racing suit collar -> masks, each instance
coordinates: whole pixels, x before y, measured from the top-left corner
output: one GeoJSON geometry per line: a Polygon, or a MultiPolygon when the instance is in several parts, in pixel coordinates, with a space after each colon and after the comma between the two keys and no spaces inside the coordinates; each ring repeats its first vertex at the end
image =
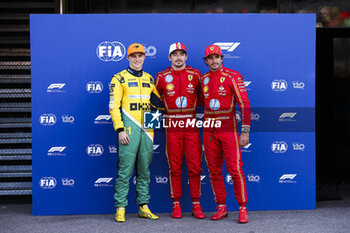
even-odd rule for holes
{"type": "Polygon", "coordinates": [[[219,70],[215,71],[213,71],[209,70],[210,74],[212,75],[216,75],[222,72],[224,68],[223,64],[222,66],[219,70]]]}
{"type": "Polygon", "coordinates": [[[184,69],[180,70],[174,70],[172,67],[170,68],[171,70],[174,74],[178,74],[183,72],[187,70],[187,65],[184,69]]]}
{"type": "Polygon", "coordinates": [[[133,69],[129,66],[126,70],[131,74],[137,77],[141,77],[143,73],[143,70],[138,71],[133,69]]]}

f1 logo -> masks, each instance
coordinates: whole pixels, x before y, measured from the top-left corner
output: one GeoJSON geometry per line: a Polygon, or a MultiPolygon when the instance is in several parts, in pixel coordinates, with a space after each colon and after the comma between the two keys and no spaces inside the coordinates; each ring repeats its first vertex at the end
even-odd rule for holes
{"type": "Polygon", "coordinates": [[[222,50],[227,50],[227,52],[233,52],[240,44],[240,42],[218,42],[214,43],[214,45],[218,45],[222,50]]]}

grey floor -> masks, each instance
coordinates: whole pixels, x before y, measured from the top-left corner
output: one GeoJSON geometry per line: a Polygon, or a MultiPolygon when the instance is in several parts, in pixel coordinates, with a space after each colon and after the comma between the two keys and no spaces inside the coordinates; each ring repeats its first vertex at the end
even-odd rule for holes
{"type": "MultiPolygon", "coordinates": [[[[299,233],[304,232],[313,233],[313,232],[346,233],[350,232],[350,186],[341,186],[339,191],[344,200],[334,201],[325,201],[317,202],[317,210],[271,211],[249,211],[250,223],[241,225],[237,223],[237,212],[230,212],[228,218],[220,221],[211,221],[209,217],[203,220],[194,219],[189,213],[185,213],[183,219],[172,219],[169,214],[160,214],[160,220],[152,221],[138,218],[135,214],[127,214],[127,221],[124,223],[116,223],[113,219],[113,215],[81,215],[59,216],[31,216],[31,204],[0,204],[0,233],[5,233],[12,232],[19,233],[23,232],[27,233],[34,232],[36,233],[47,232],[59,233],[64,232],[79,232],[83,233],[88,232],[152,232],[202,232],[215,232],[226,233],[224,232],[269,233],[277,232],[279,233],[294,232],[299,233]]],[[[214,213],[206,213],[208,217],[214,213]]]]}

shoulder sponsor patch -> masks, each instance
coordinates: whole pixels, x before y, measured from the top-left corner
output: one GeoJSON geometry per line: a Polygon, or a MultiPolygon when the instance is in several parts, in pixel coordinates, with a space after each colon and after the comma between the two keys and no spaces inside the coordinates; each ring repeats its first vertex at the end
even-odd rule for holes
{"type": "Polygon", "coordinates": [[[138,87],[138,83],[136,82],[129,82],[128,85],[130,87],[138,87]]]}

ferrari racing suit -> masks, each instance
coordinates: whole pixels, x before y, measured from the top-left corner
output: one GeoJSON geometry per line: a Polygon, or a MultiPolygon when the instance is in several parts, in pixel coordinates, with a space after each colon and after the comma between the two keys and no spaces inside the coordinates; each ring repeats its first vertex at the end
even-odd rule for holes
{"type": "Polygon", "coordinates": [[[247,196],[245,178],[242,168],[241,151],[239,141],[239,137],[237,123],[235,115],[235,107],[236,102],[241,109],[242,128],[250,128],[250,120],[251,114],[250,109],[250,105],[242,76],[236,71],[223,67],[221,67],[218,71],[214,72],[209,71],[202,76],[201,81],[205,105],[204,120],[221,121],[221,127],[213,127],[203,130],[205,157],[208,165],[210,178],[212,185],[215,200],[218,205],[225,204],[226,192],[222,172],[223,159],[225,159],[227,170],[232,178],[236,200],[240,206],[246,206],[247,200],[247,196]]]}
{"type": "Polygon", "coordinates": [[[193,125],[187,123],[196,120],[196,110],[198,103],[200,94],[200,71],[187,66],[183,70],[177,71],[169,67],[164,71],[157,73],[156,86],[158,91],[162,96],[166,112],[166,154],[169,167],[170,191],[170,195],[174,202],[180,201],[182,193],[181,178],[182,168],[182,164],[185,154],[186,162],[188,169],[189,182],[191,197],[193,202],[198,202],[201,194],[200,187],[200,176],[202,171],[201,167],[202,155],[202,146],[200,136],[197,128],[193,125]],[[183,127],[180,126],[182,121],[183,127]]]}

